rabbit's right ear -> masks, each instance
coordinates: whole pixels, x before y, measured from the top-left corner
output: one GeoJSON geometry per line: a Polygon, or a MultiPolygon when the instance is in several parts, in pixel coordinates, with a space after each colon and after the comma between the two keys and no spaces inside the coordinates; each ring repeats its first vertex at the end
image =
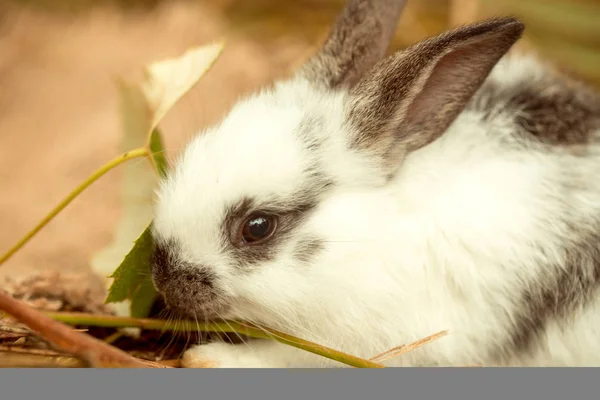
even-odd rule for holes
{"type": "Polygon", "coordinates": [[[397,22],[405,4],[405,0],[350,0],[337,19],[324,44],[320,51],[307,62],[299,71],[299,75],[320,86],[331,89],[341,86],[351,87],[359,80],[363,73],[369,69],[384,56],[397,28],[397,22]]]}
{"type": "Polygon", "coordinates": [[[350,91],[348,113],[348,120],[355,128],[350,141],[351,147],[364,153],[373,155],[381,159],[381,164],[387,175],[393,174],[403,156],[430,143],[442,135],[464,108],[499,60],[521,36],[524,29],[523,23],[514,18],[499,18],[461,27],[421,42],[403,51],[398,52],[382,60],[363,77],[350,91]]]}

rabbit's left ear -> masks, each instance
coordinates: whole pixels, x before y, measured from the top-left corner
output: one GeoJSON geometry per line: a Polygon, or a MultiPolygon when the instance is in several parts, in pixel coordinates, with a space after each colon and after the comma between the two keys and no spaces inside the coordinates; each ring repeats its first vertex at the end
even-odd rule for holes
{"type": "Polygon", "coordinates": [[[348,0],[346,5],[337,19],[322,47],[300,70],[298,74],[316,85],[329,89],[334,89],[340,87],[351,87],[356,83],[365,71],[369,69],[384,56],[396,30],[398,19],[405,5],[405,0],[348,0]]]}
{"type": "Polygon", "coordinates": [[[419,43],[412,47],[394,54],[381,61],[351,89],[347,116],[355,129],[350,141],[353,148],[381,157],[390,174],[394,172],[403,156],[428,144],[440,136],[457,117],[499,60],[521,36],[524,29],[522,22],[512,18],[502,18],[465,26],[419,43]]]}

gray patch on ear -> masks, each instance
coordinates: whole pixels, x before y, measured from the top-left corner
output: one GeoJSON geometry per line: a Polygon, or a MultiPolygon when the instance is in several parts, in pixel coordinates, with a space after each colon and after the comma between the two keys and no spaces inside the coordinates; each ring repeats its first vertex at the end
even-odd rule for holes
{"type": "Polygon", "coordinates": [[[349,0],[347,4],[338,17],[321,50],[300,69],[299,74],[314,83],[329,88],[333,88],[344,85],[351,86],[355,84],[363,73],[383,57],[395,32],[400,14],[404,7],[405,1],[401,0],[349,0]]]}
{"type": "Polygon", "coordinates": [[[588,88],[577,85],[570,85],[560,78],[549,77],[543,81],[525,82],[518,86],[507,87],[492,81],[487,82],[470,104],[468,108],[477,112],[481,112],[485,120],[493,120],[499,113],[512,115],[520,133],[525,137],[545,144],[563,146],[588,144],[593,138],[594,132],[600,129],[600,94],[594,92],[588,88]]]}
{"type": "MultiPolygon", "coordinates": [[[[579,310],[592,302],[600,293],[600,232],[593,232],[581,233],[581,227],[571,227],[573,236],[579,238],[566,242],[562,251],[566,261],[557,271],[554,265],[548,271],[556,271],[539,277],[539,281],[535,282],[522,293],[515,293],[520,305],[513,323],[513,330],[508,342],[503,344],[496,353],[498,358],[510,357],[510,354],[526,354],[534,349],[550,322],[555,321],[564,323],[576,317],[579,310]]],[[[544,248],[539,247],[539,251],[543,252],[544,248]]]]}
{"type": "Polygon", "coordinates": [[[300,240],[295,246],[293,252],[293,257],[303,263],[308,264],[318,253],[324,249],[324,243],[322,240],[315,237],[307,237],[300,240]]]}

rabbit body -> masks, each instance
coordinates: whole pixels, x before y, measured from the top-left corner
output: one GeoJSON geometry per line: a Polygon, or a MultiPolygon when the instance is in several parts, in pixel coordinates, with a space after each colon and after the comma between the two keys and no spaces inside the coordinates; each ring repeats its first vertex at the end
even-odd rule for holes
{"type": "MultiPolygon", "coordinates": [[[[216,317],[247,320],[366,359],[446,329],[447,336],[382,363],[387,366],[533,365],[548,366],[600,366],[600,96],[592,90],[564,79],[531,57],[511,55],[479,63],[478,39],[459,39],[460,58],[453,59],[454,34],[406,52],[398,60],[377,64],[365,81],[357,78],[341,86],[312,79],[312,68],[239,102],[221,123],[193,139],[160,190],[154,227],[156,246],[153,261],[153,281],[170,306],[200,320],[216,317]],[[272,238],[253,246],[237,241],[240,224],[257,209],[278,217],[272,238]],[[403,78],[417,71],[426,71],[390,91],[386,78],[395,67],[403,78]],[[483,78],[472,85],[472,62],[462,65],[459,59],[474,60],[483,78]],[[388,109],[389,97],[401,99],[388,109]]],[[[335,367],[340,363],[274,341],[252,340],[242,345],[214,343],[192,347],[183,357],[186,367],[335,367]]],[[[507,20],[481,34],[491,41],[519,28],[507,20]]]]}

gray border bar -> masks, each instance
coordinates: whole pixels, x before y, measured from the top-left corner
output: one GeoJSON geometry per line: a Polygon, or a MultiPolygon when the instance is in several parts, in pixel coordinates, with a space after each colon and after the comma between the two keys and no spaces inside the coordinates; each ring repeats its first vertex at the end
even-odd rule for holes
{"type": "Polygon", "coordinates": [[[75,399],[79,400],[138,399],[182,400],[193,399],[261,400],[302,399],[359,399],[363,400],[378,399],[421,399],[432,400],[438,398],[446,400],[499,399],[551,400],[600,399],[600,368],[389,368],[376,370],[342,369],[322,370],[251,370],[178,369],[126,370],[62,369],[0,370],[0,400],[75,399]]]}

